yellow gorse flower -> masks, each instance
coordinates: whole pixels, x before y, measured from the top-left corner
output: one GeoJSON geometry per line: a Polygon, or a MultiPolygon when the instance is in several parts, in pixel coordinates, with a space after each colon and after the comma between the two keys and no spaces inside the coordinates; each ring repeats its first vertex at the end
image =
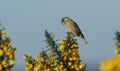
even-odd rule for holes
{"type": "Polygon", "coordinates": [[[61,52],[65,47],[65,43],[66,45],[65,40],[65,39],[61,40],[60,41],[60,48],[61,52]]]}
{"type": "Polygon", "coordinates": [[[3,56],[4,52],[1,48],[0,51],[0,56],[3,56]]]}
{"type": "Polygon", "coordinates": [[[101,71],[119,71],[120,69],[120,56],[116,56],[118,57],[114,57],[108,60],[103,61],[100,63],[100,67],[101,71]]]}
{"type": "Polygon", "coordinates": [[[0,66],[0,71],[2,71],[2,67],[3,68],[1,63],[0,66]]]}

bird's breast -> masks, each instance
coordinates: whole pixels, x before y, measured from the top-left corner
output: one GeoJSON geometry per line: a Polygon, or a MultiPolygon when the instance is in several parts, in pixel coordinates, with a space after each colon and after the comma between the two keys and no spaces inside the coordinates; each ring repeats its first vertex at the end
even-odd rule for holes
{"type": "Polygon", "coordinates": [[[68,31],[69,32],[70,32],[74,33],[76,29],[75,28],[73,23],[69,22],[67,24],[66,22],[66,27],[68,31]]]}

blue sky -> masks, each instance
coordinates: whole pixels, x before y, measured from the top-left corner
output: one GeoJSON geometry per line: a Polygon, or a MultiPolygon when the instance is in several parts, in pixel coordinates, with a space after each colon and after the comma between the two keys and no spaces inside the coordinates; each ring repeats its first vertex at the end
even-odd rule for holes
{"type": "Polygon", "coordinates": [[[17,60],[15,63],[15,68],[14,66],[13,71],[20,70],[18,71],[23,71],[25,66],[25,62],[23,58],[22,57],[23,55],[29,52],[35,57],[36,53],[44,49],[45,49],[45,42],[41,41],[45,39],[44,34],[45,29],[48,29],[49,32],[53,32],[53,35],[54,33],[56,39],[59,39],[64,37],[66,32],[66,28],[65,27],[61,25],[61,18],[65,16],[69,17],[76,21],[89,43],[90,44],[86,45],[77,37],[80,48],[79,49],[80,56],[82,60],[82,62],[88,65],[86,69],[92,70],[95,66],[96,68],[94,69],[98,69],[98,65],[101,60],[109,58],[113,56],[114,56],[113,47],[114,45],[113,40],[115,31],[118,30],[120,31],[120,5],[120,1],[118,0],[73,0],[58,0],[60,1],[54,0],[48,0],[50,1],[44,0],[45,1],[39,0],[11,0],[5,1],[7,0],[1,0],[0,3],[0,16],[1,22],[5,25],[7,34],[7,36],[11,37],[12,41],[12,45],[17,48],[16,54],[17,60]]]}

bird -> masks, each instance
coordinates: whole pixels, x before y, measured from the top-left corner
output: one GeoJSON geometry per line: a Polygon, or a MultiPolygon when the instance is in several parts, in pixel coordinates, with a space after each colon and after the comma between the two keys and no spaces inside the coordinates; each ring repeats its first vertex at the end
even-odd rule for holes
{"type": "Polygon", "coordinates": [[[67,32],[71,33],[73,36],[77,36],[81,38],[85,44],[88,44],[88,42],[85,38],[82,32],[76,22],[71,19],[72,18],[67,17],[63,17],[61,20],[61,24],[66,26],[67,30],[67,32]]]}

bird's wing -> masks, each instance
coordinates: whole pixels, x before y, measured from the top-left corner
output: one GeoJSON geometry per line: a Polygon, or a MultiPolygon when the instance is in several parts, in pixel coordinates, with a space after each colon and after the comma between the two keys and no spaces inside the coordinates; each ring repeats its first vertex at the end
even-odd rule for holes
{"type": "Polygon", "coordinates": [[[76,22],[73,21],[74,25],[74,26],[76,29],[77,36],[81,35],[84,39],[84,36],[82,32],[76,22]]]}

